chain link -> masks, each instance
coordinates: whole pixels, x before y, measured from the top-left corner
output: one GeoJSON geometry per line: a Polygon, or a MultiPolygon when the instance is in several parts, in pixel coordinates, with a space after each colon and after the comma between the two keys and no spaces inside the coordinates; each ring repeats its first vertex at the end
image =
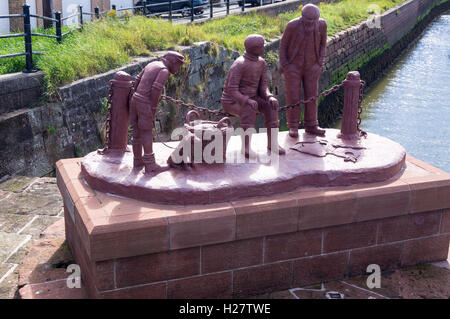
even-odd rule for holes
{"type": "Polygon", "coordinates": [[[105,137],[105,144],[104,142],[105,147],[99,152],[103,153],[107,150],[108,150],[110,144],[110,140],[111,120],[111,115],[112,107],[111,109],[112,102],[112,98],[113,92],[112,85],[109,86],[107,101],[107,115],[105,127],[105,132],[106,130],[105,137]]]}
{"type": "Polygon", "coordinates": [[[365,138],[367,137],[367,132],[364,131],[360,129],[360,125],[362,120],[361,118],[362,110],[363,112],[362,105],[362,101],[364,92],[364,88],[366,84],[366,82],[362,80],[360,80],[360,87],[358,103],[357,120],[357,129],[361,136],[365,138]]]}
{"type": "MultiPolygon", "coordinates": [[[[161,95],[161,99],[174,104],[180,107],[186,108],[190,110],[194,110],[209,117],[213,116],[230,117],[235,116],[221,110],[213,110],[190,103],[186,103],[182,100],[176,99],[166,95],[161,95]]],[[[287,105],[279,108],[279,112],[315,101],[339,90],[343,86],[344,82],[343,80],[340,84],[335,85],[329,89],[324,91],[317,95],[305,100],[301,100],[296,103],[287,105]]],[[[107,102],[107,112],[106,129],[105,146],[104,151],[108,149],[110,142],[111,116],[112,88],[112,86],[109,87],[107,102]]],[[[362,103],[365,81],[361,80],[358,104],[358,109],[357,128],[361,135],[361,136],[366,137],[367,133],[360,129],[362,108],[361,103],[362,103]]],[[[130,98],[134,92],[134,87],[132,84],[130,95],[130,98]]]]}
{"type": "MultiPolygon", "coordinates": [[[[198,106],[191,103],[185,103],[185,102],[166,95],[162,95],[160,99],[167,101],[176,105],[180,107],[186,108],[190,110],[194,110],[202,114],[210,116],[222,116],[233,117],[234,115],[228,113],[221,110],[211,110],[207,108],[198,106]]],[[[335,85],[331,88],[322,92],[319,95],[311,97],[305,100],[300,100],[299,102],[280,107],[279,108],[279,112],[284,111],[291,108],[297,107],[303,104],[304,105],[319,99],[339,90],[343,86],[344,82],[340,82],[342,83],[335,85]]],[[[360,93],[360,99],[362,99],[361,92],[360,93]]]]}

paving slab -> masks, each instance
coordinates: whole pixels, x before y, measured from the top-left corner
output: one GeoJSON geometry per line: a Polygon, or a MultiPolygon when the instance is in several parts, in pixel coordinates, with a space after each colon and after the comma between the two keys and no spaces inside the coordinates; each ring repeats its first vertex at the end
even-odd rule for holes
{"type": "Polygon", "coordinates": [[[63,207],[63,203],[56,182],[55,178],[51,179],[47,178],[45,179],[36,181],[25,190],[22,192],[12,192],[10,196],[2,200],[1,204],[0,213],[5,214],[36,215],[42,215],[57,216],[61,211],[63,207]]]}
{"type": "Polygon", "coordinates": [[[0,190],[8,192],[14,192],[19,193],[26,189],[30,184],[39,179],[34,177],[17,176],[0,183],[0,190]]]}
{"type": "Polygon", "coordinates": [[[0,263],[4,262],[10,254],[14,252],[14,250],[19,249],[21,245],[25,244],[27,240],[29,240],[31,236],[27,235],[20,235],[20,234],[0,232],[0,263]]]}
{"type": "Polygon", "coordinates": [[[32,223],[21,232],[21,234],[26,234],[31,235],[33,239],[37,239],[39,238],[43,235],[43,231],[51,225],[61,219],[60,217],[49,216],[43,215],[39,215],[34,219],[32,223]]]}
{"type": "Polygon", "coordinates": [[[12,233],[16,233],[23,229],[33,218],[34,217],[30,215],[26,215],[12,214],[2,212],[2,209],[0,209],[0,232],[12,233]]]}
{"type": "Polygon", "coordinates": [[[47,238],[35,241],[18,268],[19,276],[19,285],[42,283],[67,278],[69,274],[66,271],[67,266],[75,263],[68,246],[64,238],[47,238]]]}
{"type": "Polygon", "coordinates": [[[18,288],[17,284],[18,280],[18,274],[16,271],[12,271],[6,278],[5,277],[1,283],[0,281],[0,299],[11,299],[18,298],[18,288]]]}

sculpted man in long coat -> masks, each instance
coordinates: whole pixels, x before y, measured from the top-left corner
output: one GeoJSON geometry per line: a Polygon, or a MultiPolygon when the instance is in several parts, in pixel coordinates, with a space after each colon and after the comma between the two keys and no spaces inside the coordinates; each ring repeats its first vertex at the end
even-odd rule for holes
{"type": "MultiPolygon", "coordinates": [[[[286,101],[288,105],[299,102],[301,86],[303,88],[305,101],[311,97],[318,95],[318,80],[323,67],[326,53],[327,27],[325,20],[319,18],[320,14],[318,7],[312,4],[307,4],[302,9],[302,16],[292,20],[288,23],[281,39],[279,51],[281,70],[285,77],[286,93],[286,101]]],[[[304,121],[305,131],[310,134],[317,135],[325,135],[325,130],[318,128],[317,105],[317,100],[305,104],[304,121]]],[[[289,128],[289,135],[293,137],[298,137],[298,127],[300,119],[300,107],[294,107],[287,110],[287,124],[289,128]]]]}

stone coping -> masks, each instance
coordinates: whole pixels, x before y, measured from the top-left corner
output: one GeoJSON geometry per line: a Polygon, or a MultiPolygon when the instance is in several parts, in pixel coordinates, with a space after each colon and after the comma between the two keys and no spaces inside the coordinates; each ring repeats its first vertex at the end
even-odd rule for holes
{"type": "Polygon", "coordinates": [[[160,205],[111,195],[93,190],[81,177],[81,158],[59,160],[57,164],[57,182],[70,216],[74,222],[88,256],[95,261],[141,255],[165,251],[264,236],[371,220],[442,209],[450,207],[450,174],[449,174],[407,155],[404,169],[394,177],[384,182],[341,187],[301,188],[287,193],[209,205],[160,205]]]}

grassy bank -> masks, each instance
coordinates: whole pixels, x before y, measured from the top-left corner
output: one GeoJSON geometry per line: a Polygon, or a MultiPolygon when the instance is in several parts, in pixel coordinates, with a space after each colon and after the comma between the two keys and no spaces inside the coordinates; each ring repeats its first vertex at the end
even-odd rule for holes
{"type": "MultiPolygon", "coordinates": [[[[135,16],[125,20],[120,20],[109,17],[99,21],[95,21],[87,24],[82,32],[75,32],[63,39],[63,44],[59,45],[52,39],[33,37],[33,51],[42,51],[46,54],[34,57],[36,67],[44,72],[50,89],[77,79],[106,71],[125,64],[134,56],[150,55],[152,51],[170,49],[180,45],[188,45],[197,41],[212,41],[228,48],[243,51],[243,41],[248,34],[257,33],[262,35],[268,40],[273,39],[281,35],[288,21],[301,15],[300,10],[280,14],[276,17],[270,17],[260,14],[236,15],[214,20],[198,25],[173,25],[165,20],[157,19],[150,19],[139,16],[135,16]]],[[[364,20],[371,14],[370,8],[376,5],[380,8],[382,12],[406,0],[343,0],[337,3],[320,4],[321,15],[328,23],[328,34],[332,35],[364,20]]],[[[23,57],[0,60],[0,74],[21,71],[25,66],[23,57]]],[[[0,55],[23,51],[23,38],[17,39],[0,39],[0,55]]]]}

